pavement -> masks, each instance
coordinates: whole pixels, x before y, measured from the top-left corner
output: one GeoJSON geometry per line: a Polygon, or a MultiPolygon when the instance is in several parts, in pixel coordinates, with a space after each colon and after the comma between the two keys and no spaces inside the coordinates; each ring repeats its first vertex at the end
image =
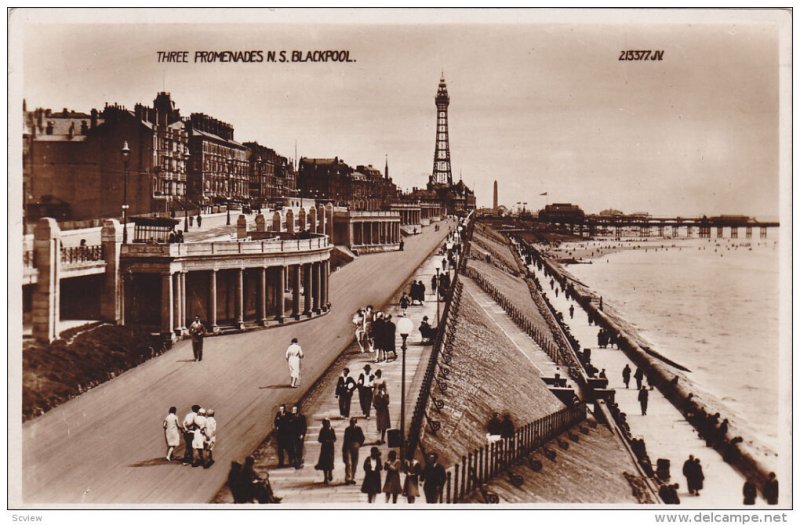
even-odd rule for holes
{"type": "MultiPolygon", "coordinates": [[[[616,389],[615,401],[626,415],[633,436],[643,438],[646,444],[648,454],[654,466],[659,458],[670,459],[672,482],[680,485],[678,492],[682,508],[738,508],[742,506],[742,489],[745,479],[739,472],[723,461],[719,453],[713,449],[705,446],[705,442],[677,409],[657,390],[650,391],[647,415],[642,415],[635,380],[631,377],[631,389],[626,389],[622,379],[622,371],[626,363],[634,373],[637,367],[619,350],[611,348],[601,349],[597,344],[598,326],[589,325],[586,313],[578,302],[566,299],[562,289],[556,298],[554,291],[544,289],[551,303],[563,316],[564,320],[583,348],[591,348],[592,364],[599,369],[605,369],[609,380],[609,388],[616,389]],[[683,464],[690,454],[700,459],[705,478],[704,487],[699,496],[689,495],[685,478],[682,474],[683,464]],[[570,319],[569,310],[570,304],[575,307],[574,318],[570,319]]],[[[545,286],[550,280],[532,264],[529,268],[545,286]]],[[[768,507],[759,497],[756,507],[768,507]]]]}
{"type": "MultiPolygon", "coordinates": [[[[380,368],[386,382],[390,400],[389,411],[393,428],[400,428],[401,372],[401,338],[398,332],[395,342],[399,358],[388,362],[374,363],[375,355],[368,352],[362,353],[354,342],[323,378],[315,385],[316,395],[312,395],[302,408],[307,420],[308,428],[304,443],[304,463],[302,468],[278,468],[275,450],[270,450],[256,462],[256,469],[267,468],[274,493],[283,498],[282,505],[300,505],[312,503],[339,504],[367,503],[367,496],[359,491],[363,480],[363,463],[373,445],[381,450],[382,460],[386,461],[390,449],[387,444],[379,444],[380,435],[377,430],[374,407],[370,419],[363,418],[357,392],[352,397],[350,416],[358,418],[358,424],[364,432],[366,440],[360,454],[354,485],[344,484],[344,464],[341,452],[342,439],[349,420],[340,417],[338,401],[334,396],[337,379],[343,368],[348,367],[356,381],[365,364],[369,363],[373,373],[380,368]],[[324,418],[330,419],[337,438],[334,450],[334,479],[328,486],[323,483],[321,471],[314,470],[321,450],[317,440],[324,418]]],[[[431,277],[435,274],[434,261],[442,256],[432,255],[420,266],[411,279],[426,282],[426,300],[424,304],[409,306],[406,316],[413,321],[414,330],[408,338],[406,356],[406,432],[409,428],[415,403],[419,394],[421,379],[432,348],[431,344],[423,345],[418,329],[423,316],[427,316],[432,325],[436,325],[436,296],[430,290],[431,277]]],[[[398,305],[401,292],[394,295],[389,305],[379,311],[392,314],[392,321],[396,323],[402,313],[398,305]]],[[[385,501],[381,493],[376,500],[376,505],[394,505],[385,501]]],[[[401,495],[398,499],[398,505],[409,505],[401,495]]],[[[416,505],[424,505],[424,497],[418,499],[416,505]]],[[[232,502],[232,498],[227,494],[223,501],[232,502]]],[[[266,446],[274,449],[274,439],[266,446]]],[[[408,293],[410,281],[403,287],[408,293]]]]}
{"type": "Polygon", "coordinates": [[[279,403],[296,403],[305,388],[291,389],[284,354],[292,337],[298,337],[305,353],[303,364],[303,385],[312,385],[353,341],[352,313],[365,304],[383,305],[444,239],[453,221],[442,221],[439,233],[430,225],[418,235],[405,238],[405,251],[372,254],[361,257],[331,275],[331,313],[305,322],[239,334],[206,338],[203,362],[193,362],[189,340],[180,342],[169,351],[22,425],[21,450],[12,448],[9,453],[22,456],[20,479],[9,479],[9,487],[21,487],[22,495],[11,491],[9,501],[13,503],[82,507],[88,504],[201,504],[209,501],[225,482],[231,460],[239,461],[257,447],[272,428],[272,418],[279,403]],[[216,410],[218,426],[218,440],[215,452],[216,463],[211,469],[194,468],[165,460],[166,448],[161,424],[170,406],[177,406],[180,420],[194,403],[216,410]]]}

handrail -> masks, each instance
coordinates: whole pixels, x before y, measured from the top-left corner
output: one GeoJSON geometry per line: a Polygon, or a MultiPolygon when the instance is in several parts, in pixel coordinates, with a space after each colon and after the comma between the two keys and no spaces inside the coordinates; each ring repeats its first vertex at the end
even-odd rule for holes
{"type": "MultiPolygon", "coordinates": [[[[461,503],[476,491],[487,492],[483,485],[501,474],[507,474],[512,483],[518,486],[524,482],[521,476],[512,472],[511,468],[535,451],[543,447],[548,442],[586,419],[587,410],[585,405],[580,403],[539,418],[517,429],[512,437],[503,438],[496,442],[486,444],[461,457],[461,463],[456,463],[447,470],[445,487],[440,497],[440,503],[461,503]]],[[[499,502],[495,495],[493,502],[499,502]]]]}
{"type": "Polygon", "coordinates": [[[443,314],[437,326],[437,332],[420,388],[420,393],[414,408],[409,431],[406,458],[412,458],[416,452],[417,447],[420,446],[419,440],[432,385],[442,348],[450,338],[450,331],[454,328],[455,314],[451,315],[452,309],[458,308],[458,304],[454,307],[454,303],[459,303],[461,291],[463,286],[458,276],[464,271],[469,254],[469,239],[471,238],[473,221],[470,220],[462,237],[462,251],[454,278],[447,293],[443,314]]]}

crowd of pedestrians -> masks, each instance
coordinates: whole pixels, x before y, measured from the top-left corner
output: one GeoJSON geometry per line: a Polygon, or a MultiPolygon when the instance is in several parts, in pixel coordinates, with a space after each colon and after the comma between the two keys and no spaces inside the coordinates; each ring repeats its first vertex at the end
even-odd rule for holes
{"type": "Polygon", "coordinates": [[[175,459],[174,452],[180,445],[182,433],[184,446],[183,464],[198,467],[210,468],[214,464],[213,453],[216,442],[217,424],[215,417],[215,412],[212,408],[207,410],[199,405],[193,405],[180,424],[178,420],[176,407],[170,407],[169,411],[162,424],[167,448],[166,460],[170,462],[175,459]]]}

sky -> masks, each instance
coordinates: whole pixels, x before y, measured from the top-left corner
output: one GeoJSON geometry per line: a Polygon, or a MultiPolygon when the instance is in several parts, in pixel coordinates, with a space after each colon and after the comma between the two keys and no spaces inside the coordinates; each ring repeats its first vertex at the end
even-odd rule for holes
{"type": "Polygon", "coordinates": [[[646,211],[656,215],[743,214],[762,217],[779,215],[779,34],[775,20],[741,17],[731,22],[708,17],[671,23],[658,12],[641,19],[631,12],[574,22],[571,17],[548,17],[531,11],[497,17],[474,11],[463,17],[414,12],[415,17],[371,12],[369,21],[342,11],[326,17],[298,11],[285,20],[266,10],[227,18],[218,12],[170,13],[166,11],[137,12],[135,17],[112,11],[103,14],[104,23],[78,23],[65,16],[18,18],[21,29],[22,92],[29,106],[86,111],[110,103],[151,105],[157,91],[168,90],[184,116],[199,111],[233,124],[237,141],[257,141],[293,158],[296,141],[299,157],[339,157],[351,165],[370,164],[382,168],[387,154],[391,176],[402,189],[425,186],[433,164],[436,112],[434,97],[443,71],[450,95],[449,126],[453,175],[475,188],[479,206],[491,206],[493,180],[499,181],[499,202],[510,207],[521,201],[535,209],[552,202],[573,202],[592,213],[611,207],[625,212],[646,211]],[[353,63],[157,63],[157,51],[201,51],[348,50],[353,63]],[[663,61],[619,61],[623,50],[664,50],[663,61]]]}

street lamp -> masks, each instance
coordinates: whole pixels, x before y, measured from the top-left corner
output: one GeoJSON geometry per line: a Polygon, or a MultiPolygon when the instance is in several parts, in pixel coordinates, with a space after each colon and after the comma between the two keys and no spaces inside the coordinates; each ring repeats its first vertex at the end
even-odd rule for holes
{"type": "Polygon", "coordinates": [[[439,276],[441,269],[441,262],[437,257],[434,262],[434,268],[436,272],[437,289],[436,294],[437,316],[436,314],[437,320],[437,331],[439,326],[439,308],[440,310],[439,302],[439,298],[441,294],[441,282],[439,276]]]}
{"type": "Polygon", "coordinates": [[[122,214],[123,224],[123,244],[127,244],[127,212],[128,208],[127,187],[130,152],[131,151],[126,140],[121,150],[124,170],[123,169],[124,180],[123,187],[124,185],[123,194],[122,214]]]}
{"type": "Polygon", "coordinates": [[[408,317],[401,317],[397,322],[397,329],[402,338],[402,344],[401,348],[402,352],[401,390],[401,411],[400,422],[401,439],[400,450],[401,464],[405,463],[405,443],[406,439],[405,434],[405,405],[406,361],[406,353],[407,347],[406,342],[409,335],[413,330],[413,323],[408,317]]]}

